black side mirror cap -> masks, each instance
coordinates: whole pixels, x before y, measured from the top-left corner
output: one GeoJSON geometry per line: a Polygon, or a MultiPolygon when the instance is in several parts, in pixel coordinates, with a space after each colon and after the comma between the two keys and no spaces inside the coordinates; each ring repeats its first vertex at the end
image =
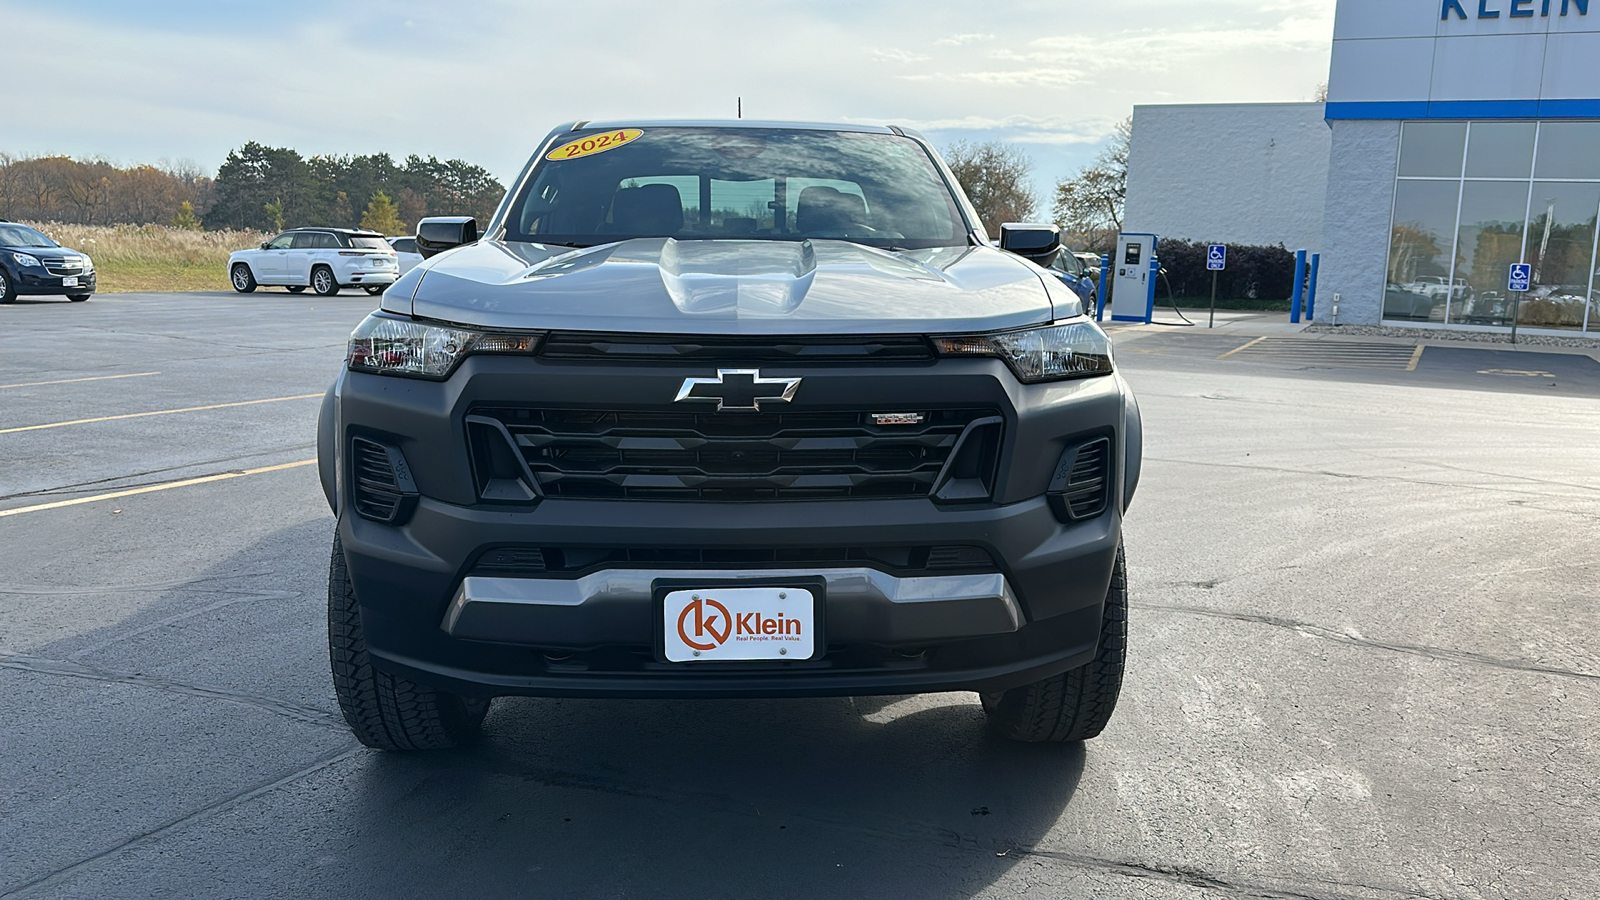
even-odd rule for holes
{"type": "Polygon", "coordinates": [[[1050,268],[1061,251],[1060,228],[1054,224],[1022,223],[1006,223],[1001,225],[1000,245],[1002,249],[1024,257],[1042,267],[1050,268]]]}
{"type": "Polygon", "coordinates": [[[416,243],[417,251],[422,257],[428,258],[455,247],[475,242],[479,239],[477,223],[473,217],[429,217],[419,220],[416,233],[416,243]]]}

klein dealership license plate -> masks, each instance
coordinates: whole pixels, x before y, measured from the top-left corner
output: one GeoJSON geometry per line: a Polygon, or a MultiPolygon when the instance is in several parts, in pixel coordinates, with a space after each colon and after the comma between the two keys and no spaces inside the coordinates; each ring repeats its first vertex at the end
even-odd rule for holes
{"type": "Polygon", "coordinates": [[[674,590],[665,596],[663,621],[665,658],[672,662],[785,660],[806,660],[815,656],[817,621],[815,595],[809,589],[788,587],[751,587],[674,590]]]}
{"type": "Polygon", "coordinates": [[[62,287],[74,287],[78,286],[79,280],[77,276],[70,276],[62,278],[62,287]]]}

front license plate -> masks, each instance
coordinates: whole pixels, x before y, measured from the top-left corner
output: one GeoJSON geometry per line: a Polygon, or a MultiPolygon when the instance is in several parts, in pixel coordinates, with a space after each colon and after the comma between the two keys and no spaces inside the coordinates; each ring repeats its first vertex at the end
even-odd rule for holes
{"type": "Polygon", "coordinates": [[[666,659],[672,662],[777,660],[806,660],[814,656],[817,624],[815,597],[809,589],[784,587],[748,587],[672,591],[664,599],[664,648],[666,659]]]}
{"type": "Polygon", "coordinates": [[[78,286],[79,279],[75,276],[71,276],[62,278],[62,287],[74,287],[78,286]]]}

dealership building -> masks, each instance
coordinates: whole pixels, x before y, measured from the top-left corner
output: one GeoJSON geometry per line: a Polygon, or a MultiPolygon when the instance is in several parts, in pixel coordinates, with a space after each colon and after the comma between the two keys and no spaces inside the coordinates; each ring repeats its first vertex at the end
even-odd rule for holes
{"type": "Polygon", "coordinates": [[[1337,294],[1339,324],[1391,324],[1452,329],[1508,330],[1514,314],[1523,330],[1600,334],[1597,225],[1600,221],[1600,0],[1552,0],[1338,0],[1327,103],[1137,107],[1130,158],[1126,229],[1191,240],[1284,245],[1321,254],[1317,320],[1329,321],[1337,294]],[[1512,263],[1529,263],[1533,282],[1520,301],[1506,289],[1512,263]]]}

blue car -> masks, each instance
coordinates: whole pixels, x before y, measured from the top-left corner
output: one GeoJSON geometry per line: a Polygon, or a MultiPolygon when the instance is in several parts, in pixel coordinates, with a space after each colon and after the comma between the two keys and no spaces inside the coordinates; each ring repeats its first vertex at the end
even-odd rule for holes
{"type": "Polygon", "coordinates": [[[1091,314],[1098,308],[1098,274],[1089,270],[1082,259],[1064,248],[1050,268],[1050,272],[1059,278],[1080,297],[1091,314]]]}
{"type": "Polygon", "coordinates": [[[96,282],[92,261],[87,255],[62,247],[49,237],[30,227],[16,223],[0,221],[0,303],[10,303],[19,295],[65,295],[72,301],[85,301],[94,293],[96,282]]]}

